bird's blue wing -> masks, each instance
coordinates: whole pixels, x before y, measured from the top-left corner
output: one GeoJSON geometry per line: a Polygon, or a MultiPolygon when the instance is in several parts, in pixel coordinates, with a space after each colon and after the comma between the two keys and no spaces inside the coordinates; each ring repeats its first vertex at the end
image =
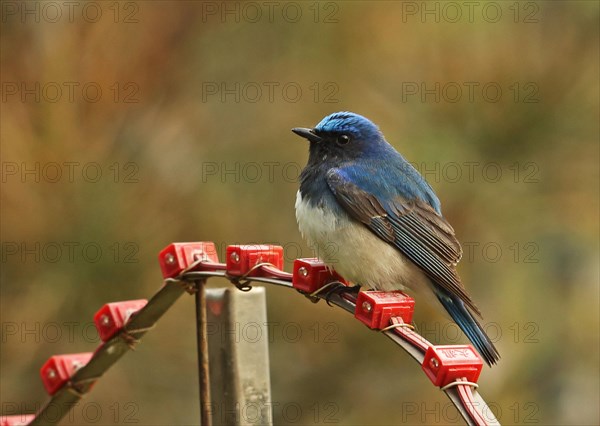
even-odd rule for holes
{"type": "MultiPolygon", "coordinates": [[[[363,173],[368,173],[367,169],[358,170],[349,167],[332,169],[327,174],[327,182],[337,201],[350,216],[366,225],[372,232],[385,241],[392,244],[417,265],[429,276],[433,283],[441,287],[448,294],[461,300],[477,314],[482,315],[462,284],[455,268],[462,255],[462,250],[451,226],[438,212],[439,204],[434,208],[417,193],[412,196],[407,188],[397,188],[407,179],[370,179],[363,173]]],[[[381,170],[378,175],[385,175],[387,171],[381,170]]],[[[418,187],[416,192],[423,189],[418,187]]]]}

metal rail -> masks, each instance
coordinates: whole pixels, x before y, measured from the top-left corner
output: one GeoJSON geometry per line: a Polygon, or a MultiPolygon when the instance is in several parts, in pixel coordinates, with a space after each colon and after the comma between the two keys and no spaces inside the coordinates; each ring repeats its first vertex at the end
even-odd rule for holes
{"type": "MultiPolygon", "coordinates": [[[[219,277],[228,279],[237,287],[243,290],[249,290],[251,282],[276,285],[293,289],[292,274],[274,268],[270,265],[257,265],[254,269],[260,270],[260,276],[232,276],[227,274],[223,264],[212,264],[207,262],[203,269],[213,266],[213,270],[185,271],[177,277],[165,279],[163,287],[148,301],[147,305],[132,315],[117,334],[98,348],[88,363],[75,372],[69,381],[51,397],[50,401],[36,414],[30,425],[56,425],[68,413],[99,378],[128,351],[133,349],[143,335],[154,326],[161,317],[184,292],[195,293],[198,329],[198,353],[200,380],[201,416],[203,425],[211,425],[211,420],[208,414],[210,406],[210,389],[208,381],[208,358],[206,328],[206,300],[204,294],[204,284],[209,277],[219,277]]],[[[473,384],[456,382],[447,387],[441,389],[455,406],[468,425],[498,425],[499,423],[473,384]]],[[[389,329],[380,332],[403,349],[418,363],[422,364],[428,347],[433,346],[429,342],[404,324],[392,323],[389,329]]],[[[325,299],[329,305],[336,306],[353,315],[356,308],[356,295],[349,292],[339,292],[339,286],[326,286],[314,294],[307,294],[300,292],[314,301],[325,299]]]]}

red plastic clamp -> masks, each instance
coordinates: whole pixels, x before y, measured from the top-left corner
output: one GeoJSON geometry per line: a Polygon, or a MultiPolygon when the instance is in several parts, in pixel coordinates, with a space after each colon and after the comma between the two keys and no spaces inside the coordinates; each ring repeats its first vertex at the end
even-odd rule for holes
{"type": "Polygon", "coordinates": [[[345,285],[348,283],[338,274],[333,270],[325,265],[326,264],[317,258],[301,258],[295,260],[293,266],[292,284],[294,288],[309,294],[314,292],[331,282],[339,281],[345,285]]]}
{"type": "Polygon", "coordinates": [[[390,319],[393,317],[400,317],[405,323],[410,324],[412,321],[415,303],[413,298],[400,291],[385,292],[379,291],[361,291],[358,295],[356,304],[355,317],[372,329],[382,329],[390,325],[390,319]]]}
{"type": "Polygon", "coordinates": [[[98,331],[101,340],[105,342],[115,335],[126,323],[132,314],[143,308],[147,303],[147,299],[141,299],[137,300],[125,301],[105,304],[94,316],[94,322],[98,331]]]}
{"type": "Polygon", "coordinates": [[[187,243],[172,243],[162,250],[159,254],[159,261],[162,272],[164,278],[174,278],[180,274],[191,265],[199,260],[215,263],[219,262],[217,251],[213,242],[189,242],[187,243]]]}
{"type": "Polygon", "coordinates": [[[471,345],[441,345],[439,346],[431,346],[427,349],[422,366],[423,370],[435,386],[443,387],[461,378],[463,378],[470,382],[476,383],[482,370],[483,362],[480,356],[471,345]]]}
{"type": "Polygon", "coordinates": [[[3,416],[0,417],[0,426],[23,426],[29,424],[35,418],[35,414],[19,414],[21,415],[3,416]]]}
{"type": "Polygon", "coordinates": [[[40,373],[43,384],[46,390],[50,395],[54,395],[65,383],[69,381],[72,375],[79,369],[88,363],[94,353],[88,352],[89,353],[84,353],[60,355],[55,355],[49,358],[40,369],[40,373]]]}
{"type": "MultiPolygon", "coordinates": [[[[271,264],[280,271],[283,267],[283,247],[275,245],[229,245],[226,251],[226,270],[228,275],[237,276],[242,276],[248,274],[253,267],[260,263],[267,263],[271,264]]],[[[260,270],[256,270],[255,276],[260,276],[260,270]]]]}

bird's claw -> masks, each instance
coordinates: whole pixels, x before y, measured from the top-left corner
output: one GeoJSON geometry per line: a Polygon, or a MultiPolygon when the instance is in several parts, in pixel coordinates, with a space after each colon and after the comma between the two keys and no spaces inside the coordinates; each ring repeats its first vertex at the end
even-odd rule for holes
{"type": "Polygon", "coordinates": [[[350,294],[356,297],[360,291],[361,287],[362,286],[358,284],[353,286],[347,286],[341,283],[327,292],[325,299],[328,305],[332,306],[330,299],[332,295],[337,295],[341,297],[345,294],[350,294]]]}
{"type": "Polygon", "coordinates": [[[306,297],[313,303],[318,303],[323,297],[329,306],[332,306],[330,299],[332,295],[339,295],[340,297],[344,294],[352,294],[356,296],[359,293],[361,286],[357,285],[349,287],[341,282],[329,282],[329,283],[320,288],[312,293],[308,293],[300,292],[306,297]]]}

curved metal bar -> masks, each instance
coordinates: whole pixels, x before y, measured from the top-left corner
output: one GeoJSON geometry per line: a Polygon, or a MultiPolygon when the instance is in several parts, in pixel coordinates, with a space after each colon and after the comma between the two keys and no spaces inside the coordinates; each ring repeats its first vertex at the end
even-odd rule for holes
{"type": "MultiPolygon", "coordinates": [[[[189,271],[174,279],[165,279],[165,285],[151,299],[146,306],[132,316],[119,334],[99,347],[90,361],[75,373],[71,381],[61,388],[37,414],[29,425],[56,424],[63,418],[82,396],[89,391],[93,383],[125,353],[132,348],[130,343],[131,335],[137,339],[147,332],[185,291],[189,291],[194,281],[211,277],[226,278],[235,285],[235,280],[241,278],[228,276],[221,264],[217,264],[216,271],[189,271]],[[57,415],[57,406],[61,411],[57,415]]],[[[498,425],[499,423],[481,396],[474,389],[471,393],[469,404],[462,398],[460,385],[443,390],[466,422],[470,425],[498,425]],[[474,411],[476,415],[468,414],[474,411]]],[[[329,305],[334,305],[352,314],[355,312],[355,298],[332,287],[314,295],[303,294],[308,297],[326,300],[329,305]]],[[[381,332],[403,349],[421,365],[425,356],[421,346],[411,343],[409,339],[403,338],[398,329],[391,329],[381,332]]],[[[271,275],[270,277],[256,276],[243,277],[245,281],[276,285],[293,289],[290,274],[283,271],[275,272],[268,268],[264,272],[271,275]]]]}

